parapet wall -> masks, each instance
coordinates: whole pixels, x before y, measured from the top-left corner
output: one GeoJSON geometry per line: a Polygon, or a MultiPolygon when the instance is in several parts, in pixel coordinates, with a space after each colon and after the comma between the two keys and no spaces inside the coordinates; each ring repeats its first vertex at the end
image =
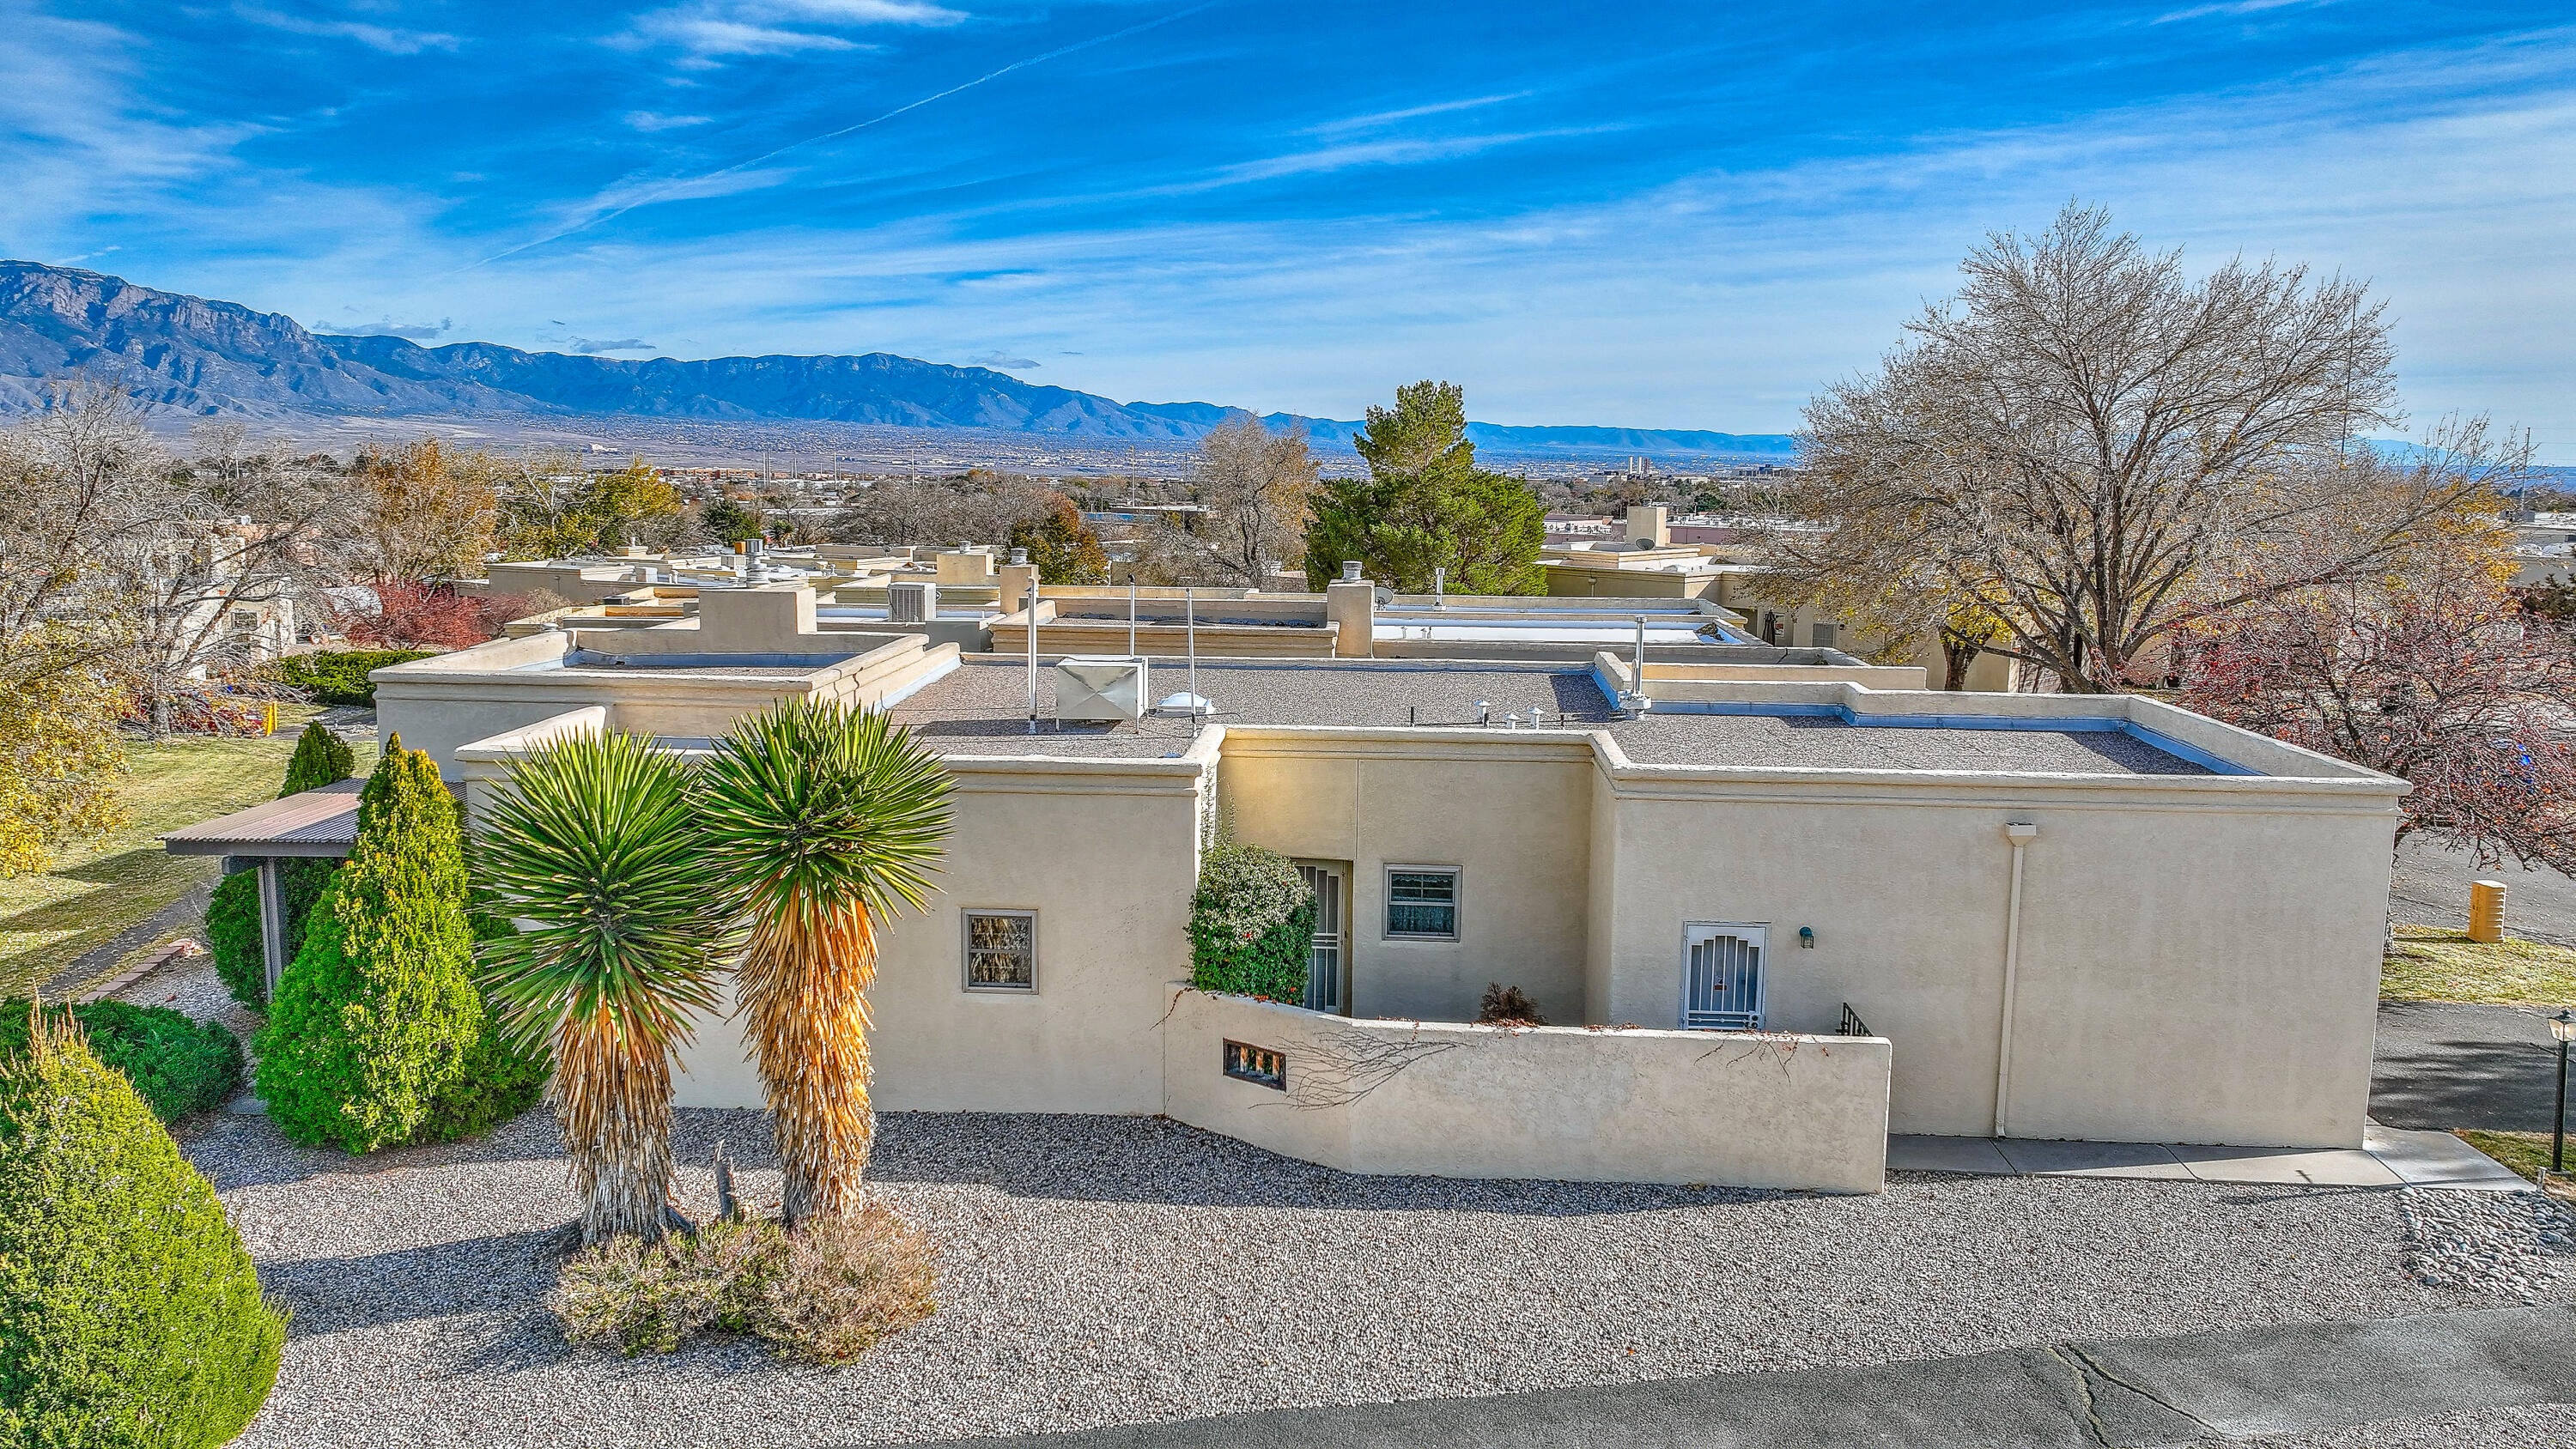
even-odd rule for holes
{"type": "Polygon", "coordinates": [[[1701,1184],[1872,1194],[1883,1187],[1892,1050],[1886,1039],[1631,1029],[1523,1028],[1343,1018],[1248,998],[1210,995],[1179,986],[1163,1033],[1165,1113],[1178,1120],[1297,1158],[1356,1173],[1701,1184]],[[1228,1074],[1228,1043],[1257,1050],[1242,1067],[1277,1070],[1277,1084],[1228,1074]]]}

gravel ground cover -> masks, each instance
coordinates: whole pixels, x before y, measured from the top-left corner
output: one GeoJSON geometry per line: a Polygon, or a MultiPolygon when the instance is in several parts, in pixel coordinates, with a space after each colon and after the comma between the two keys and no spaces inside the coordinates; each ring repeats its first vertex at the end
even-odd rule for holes
{"type": "MultiPolygon", "coordinates": [[[[571,1213],[551,1121],[537,1112],[479,1141],[356,1159],[288,1146],[261,1117],[217,1117],[198,1124],[186,1147],[230,1202],[269,1288],[295,1312],[278,1390],[243,1445],[471,1444],[834,1445],[1074,1428],[1275,1406],[1503,1392],[1554,1385],[1953,1355],[2068,1338],[2148,1336],[2246,1324],[2371,1317],[2523,1301],[2520,1286],[2463,1272],[2431,1285],[2408,1267],[2398,1192],[2242,1187],[2128,1180],[1898,1175],[1882,1197],[1834,1198],[1726,1190],[1350,1177],[1159,1120],[1065,1116],[889,1114],[873,1168],[881,1191],[942,1244],[940,1313],[845,1370],[789,1367],[738,1341],[633,1361],[568,1349],[542,1303],[571,1213]]],[[[754,1199],[777,1190],[764,1121],[756,1112],[682,1112],[677,1136],[686,1208],[711,1208],[710,1153],[724,1138],[754,1199]]]]}
{"type": "Polygon", "coordinates": [[[2428,1419],[2383,1422],[2349,1426],[2286,1437],[2265,1437],[2235,1441],[2239,1449],[2467,1449],[2565,1449],[2576,1442],[2576,1418],[2565,1404],[2477,1411],[2428,1419]]]}

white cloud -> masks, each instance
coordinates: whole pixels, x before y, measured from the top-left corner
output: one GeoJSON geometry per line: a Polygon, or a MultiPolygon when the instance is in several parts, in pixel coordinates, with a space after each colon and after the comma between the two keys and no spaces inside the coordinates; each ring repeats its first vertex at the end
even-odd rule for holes
{"type": "Polygon", "coordinates": [[[656,44],[683,50],[689,64],[714,65],[731,58],[877,49],[835,32],[852,27],[887,26],[939,27],[962,23],[966,14],[921,0],[691,0],[684,4],[640,15],[615,41],[625,45],[656,44]]]}
{"type": "Polygon", "coordinates": [[[687,128],[711,123],[712,117],[701,115],[670,115],[640,110],[627,112],[623,119],[625,124],[633,129],[648,133],[687,128]]]}
{"type": "Polygon", "coordinates": [[[424,341],[442,336],[454,328],[452,318],[442,318],[437,324],[396,324],[387,319],[362,324],[315,326],[314,331],[351,336],[392,336],[418,341],[424,341]]]}
{"type": "Polygon", "coordinates": [[[406,30],[349,20],[320,20],[288,14],[248,4],[236,4],[233,14],[251,23],[286,32],[320,38],[344,39],[390,55],[413,55],[427,49],[456,50],[460,43],[457,36],[441,33],[406,30]]]}

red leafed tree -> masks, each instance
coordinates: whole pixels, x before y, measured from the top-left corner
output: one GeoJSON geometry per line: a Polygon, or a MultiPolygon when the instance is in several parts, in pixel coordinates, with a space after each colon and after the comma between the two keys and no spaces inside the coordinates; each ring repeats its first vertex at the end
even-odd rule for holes
{"type": "Polygon", "coordinates": [[[395,580],[373,585],[376,607],[372,612],[361,605],[339,609],[341,631],[353,642],[408,648],[457,649],[495,638],[501,624],[524,613],[516,596],[464,596],[448,585],[395,580]]]}
{"type": "Polygon", "coordinates": [[[2399,581],[2353,581],[2284,596],[2203,620],[2187,653],[2183,704],[2214,717],[2411,781],[2398,838],[2419,831],[2470,851],[2483,866],[2507,856],[2576,873],[2576,643],[2569,626],[2532,615],[2490,573],[2465,565],[2399,581]]]}

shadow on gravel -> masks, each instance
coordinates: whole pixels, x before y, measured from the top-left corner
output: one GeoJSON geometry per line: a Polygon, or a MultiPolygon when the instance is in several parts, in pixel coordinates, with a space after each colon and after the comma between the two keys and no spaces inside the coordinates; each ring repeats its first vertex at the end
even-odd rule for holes
{"type": "Polygon", "coordinates": [[[288,1141],[264,1115],[215,1112],[193,1120],[181,1141],[182,1149],[219,1192],[248,1187],[294,1183],[321,1176],[356,1175],[453,1163],[560,1159],[560,1139],[549,1111],[539,1107],[473,1139],[352,1156],[335,1148],[307,1148],[288,1141]]]}
{"type": "MultiPolygon", "coordinates": [[[[1810,1194],[1748,1189],[1356,1175],[1316,1166],[1164,1119],[1062,1114],[890,1113],[882,1115],[869,1176],[885,1183],[983,1184],[1020,1197],[1203,1206],[1475,1211],[1558,1217],[1587,1216],[1781,1200],[1810,1194]]],[[[747,1120],[723,1133],[738,1160],[772,1166],[764,1125],[747,1120]],[[756,1160],[746,1149],[756,1140],[763,1155],[756,1160]]],[[[704,1160],[683,1150],[683,1161],[704,1160]]]]}
{"type": "Polygon", "coordinates": [[[561,1228],[482,1237],[458,1242],[351,1257],[277,1260],[260,1265],[263,1289],[292,1310],[291,1331],[297,1337],[317,1336],[424,1318],[473,1313],[523,1314],[549,1291],[570,1238],[561,1228]]]}

